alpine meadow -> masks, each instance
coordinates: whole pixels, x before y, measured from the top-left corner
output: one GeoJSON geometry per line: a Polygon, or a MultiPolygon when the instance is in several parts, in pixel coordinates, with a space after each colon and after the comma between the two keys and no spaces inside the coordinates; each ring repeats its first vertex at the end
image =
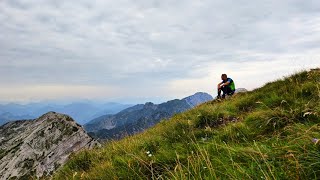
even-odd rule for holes
{"type": "Polygon", "coordinates": [[[201,105],[187,112],[176,115],[168,121],[164,121],[152,128],[140,134],[125,138],[119,141],[111,141],[99,148],[92,150],[84,150],[73,155],[66,165],[61,168],[54,175],[54,179],[186,179],[320,179],[320,173],[320,72],[318,68],[313,70],[301,72],[267,84],[262,87],[249,92],[240,93],[227,100],[215,100],[201,105]]]}

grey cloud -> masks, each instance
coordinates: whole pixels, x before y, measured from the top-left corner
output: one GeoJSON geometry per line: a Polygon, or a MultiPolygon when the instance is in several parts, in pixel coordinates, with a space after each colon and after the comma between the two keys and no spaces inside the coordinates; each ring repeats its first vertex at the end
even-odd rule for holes
{"type": "Polygon", "coordinates": [[[209,71],[196,69],[205,69],[222,61],[228,63],[243,61],[257,62],[268,59],[272,60],[279,56],[301,53],[318,54],[320,49],[316,46],[320,39],[319,31],[320,23],[320,0],[286,0],[282,1],[272,0],[253,1],[243,0],[236,1],[228,0],[224,1],[200,0],[172,1],[147,0],[131,1],[127,0],[111,1],[95,0],[91,1],[75,0],[66,1],[58,0],[5,0],[0,3],[0,83],[9,85],[25,83],[40,84],[53,84],[96,85],[107,84],[124,87],[129,89],[142,87],[156,90],[159,86],[165,86],[167,82],[179,79],[205,77],[209,71]]]}

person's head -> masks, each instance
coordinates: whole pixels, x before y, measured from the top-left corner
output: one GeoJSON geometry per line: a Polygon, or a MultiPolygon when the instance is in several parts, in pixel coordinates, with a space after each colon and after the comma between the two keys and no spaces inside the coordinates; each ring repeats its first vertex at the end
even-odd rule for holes
{"type": "Polygon", "coordinates": [[[222,74],[221,77],[222,80],[225,81],[227,80],[227,75],[226,74],[222,74]]]}

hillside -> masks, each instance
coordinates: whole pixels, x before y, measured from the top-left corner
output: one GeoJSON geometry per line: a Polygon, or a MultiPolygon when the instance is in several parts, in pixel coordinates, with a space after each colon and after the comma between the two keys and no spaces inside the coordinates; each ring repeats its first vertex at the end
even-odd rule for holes
{"type": "Polygon", "coordinates": [[[23,120],[10,122],[0,127],[0,179],[19,178],[25,179],[45,176],[49,175],[60,166],[64,164],[70,154],[84,148],[89,148],[98,143],[87,135],[81,126],[68,116],[61,114],[50,112],[34,120],[23,120]]]}
{"type": "Polygon", "coordinates": [[[79,179],[319,179],[320,175],[320,118],[320,74],[319,69],[307,72],[302,72],[266,85],[253,91],[239,94],[227,100],[209,102],[184,113],[174,116],[170,121],[163,121],[154,127],[144,132],[120,141],[110,142],[100,149],[83,151],[75,155],[54,175],[54,179],[74,178],[79,179]]]}
{"type": "Polygon", "coordinates": [[[94,137],[98,139],[119,139],[129,135],[135,134],[140,132],[157,124],[163,119],[167,119],[171,117],[175,114],[183,112],[188,110],[200,104],[208,101],[213,100],[212,96],[206,93],[200,93],[200,92],[182,99],[181,100],[177,99],[169,101],[164,103],[158,104],[154,104],[150,102],[143,105],[137,105],[124,110],[114,115],[106,115],[95,119],[84,125],[84,128],[94,137]]]}

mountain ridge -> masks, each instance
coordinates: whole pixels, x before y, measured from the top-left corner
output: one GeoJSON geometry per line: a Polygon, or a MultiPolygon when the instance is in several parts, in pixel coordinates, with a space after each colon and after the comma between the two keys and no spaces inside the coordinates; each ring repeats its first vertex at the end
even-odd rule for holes
{"type": "Polygon", "coordinates": [[[92,121],[95,123],[87,123],[84,127],[91,135],[97,138],[102,139],[118,139],[123,137],[127,135],[134,134],[143,131],[143,130],[153,126],[161,120],[169,118],[175,114],[183,112],[196,106],[200,104],[208,101],[213,99],[211,95],[204,93],[199,92],[193,95],[187,97],[180,100],[176,99],[159,104],[155,104],[151,102],[148,102],[142,105],[140,104],[124,110],[112,116],[106,115],[92,121]]]}

